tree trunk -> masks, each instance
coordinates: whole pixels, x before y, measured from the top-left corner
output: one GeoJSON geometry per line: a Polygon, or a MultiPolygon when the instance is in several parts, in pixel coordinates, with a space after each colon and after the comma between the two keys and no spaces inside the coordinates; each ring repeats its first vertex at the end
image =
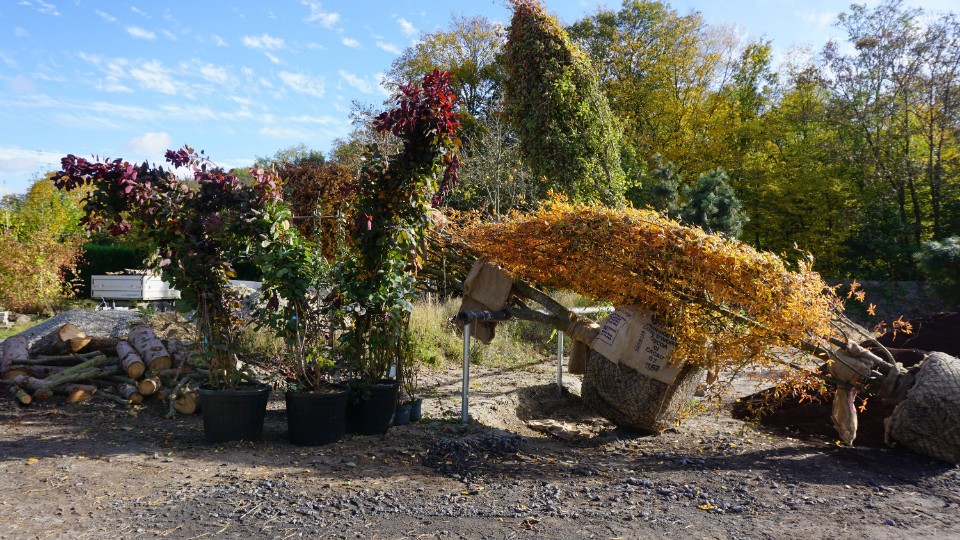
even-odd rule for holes
{"type": "Polygon", "coordinates": [[[117,356],[117,345],[120,340],[119,338],[112,336],[88,336],[89,343],[79,351],[80,353],[101,352],[108,356],[117,356]]]}
{"type": "Polygon", "coordinates": [[[56,330],[40,338],[29,350],[30,354],[35,355],[62,355],[76,353],[88,345],[91,340],[87,338],[81,329],[72,323],[66,323],[56,330]]]}
{"type": "Polygon", "coordinates": [[[27,338],[19,335],[8,338],[3,342],[2,351],[2,356],[0,356],[0,374],[4,373],[8,370],[10,365],[21,360],[25,360],[29,358],[27,347],[27,338]]]}
{"type": "Polygon", "coordinates": [[[145,373],[146,366],[142,359],[127,341],[119,341],[116,346],[117,356],[119,357],[121,366],[127,375],[133,379],[141,377],[145,373]]]}
{"type": "Polygon", "coordinates": [[[150,370],[155,372],[170,368],[172,365],[172,361],[168,352],[160,340],[149,326],[145,325],[139,325],[130,330],[128,336],[128,340],[143,359],[145,363],[150,370]]]}

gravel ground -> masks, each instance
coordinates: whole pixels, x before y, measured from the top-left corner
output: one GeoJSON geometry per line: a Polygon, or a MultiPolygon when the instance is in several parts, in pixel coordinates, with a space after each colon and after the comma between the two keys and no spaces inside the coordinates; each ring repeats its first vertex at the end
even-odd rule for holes
{"type": "Polygon", "coordinates": [[[312,449],[288,444],[282,395],[273,393],[261,442],[204,445],[200,417],[165,419],[159,402],[128,410],[99,400],[69,406],[53,400],[20,408],[3,392],[0,403],[0,539],[49,538],[624,538],[960,538],[960,469],[909,452],[885,448],[840,448],[832,441],[764,430],[733,419],[725,412],[701,415],[654,437],[620,432],[581,405],[577,378],[566,376],[567,391],[560,395],[553,384],[553,365],[545,364],[512,371],[476,367],[472,376],[470,409],[474,422],[459,425],[459,371],[455,369],[428,374],[424,422],[396,428],[383,437],[347,436],[338,443],[312,449]]]}
{"type": "Polygon", "coordinates": [[[74,324],[81,328],[87,336],[125,336],[129,327],[132,322],[142,319],[142,315],[138,311],[132,310],[112,310],[94,311],[78,309],[61,313],[24,331],[18,335],[26,336],[30,345],[45,335],[68,323],[74,324]]]}

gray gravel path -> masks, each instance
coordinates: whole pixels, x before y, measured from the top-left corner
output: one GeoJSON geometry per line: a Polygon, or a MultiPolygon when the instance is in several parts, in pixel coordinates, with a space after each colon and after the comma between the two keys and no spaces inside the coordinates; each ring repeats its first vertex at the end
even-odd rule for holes
{"type": "Polygon", "coordinates": [[[27,337],[30,346],[43,336],[67,323],[76,324],[87,336],[113,336],[120,337],[125,336],[132,321],[142,320],[142,315],[136,310],[114,310],[94,311],[77,309],[65,312],[32,327],[19,334],[27,337]]]}

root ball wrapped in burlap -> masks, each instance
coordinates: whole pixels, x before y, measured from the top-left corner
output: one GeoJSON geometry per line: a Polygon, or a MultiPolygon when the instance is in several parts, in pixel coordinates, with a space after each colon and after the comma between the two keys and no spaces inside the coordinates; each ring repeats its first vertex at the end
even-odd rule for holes
{"type": "Polygon", "coordinates": [[[623,364],[616,364],[592,350],[587,362],[582,387],[582,399],[591,409],[614,423],[619,427],[644,432],[656,432],[674,426],[699,385],[705,380],[705,370],[691,364],[684,365],[673,383],[667,384],[646,376],[623,364]]]}
{"type": "Polygon", "coordinates": [[[935,351],[926,358],[916,375],[916,382],[885,422],[885,436],[887,444],[898,444],[917,452],[954,464],[960,463],[960,359],[935,351]]]}

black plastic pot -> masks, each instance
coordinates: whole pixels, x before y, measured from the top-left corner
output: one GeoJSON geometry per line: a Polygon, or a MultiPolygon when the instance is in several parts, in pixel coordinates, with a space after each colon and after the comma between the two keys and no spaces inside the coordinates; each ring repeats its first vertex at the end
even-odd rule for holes
{"type": "Polygon", "coordinates": [[[397,406],[394,416],[393,423],[394,426],[403,426],[409,424],[411,420],[411,406],[408,402],[397,406]]]}
{"type": "Polygon", "coordinates": [[[345,431],[347,405],[349,397],[349,387],[345,385],[335,385],[336,389],[332,391],[302,392],[289,392],[285,393],[289,439],[293,444],[309,446],[322,445],[338,441],[345,431]]]}
{"type": "Polygon", "coordinates": [[[351,433],[366,435],[386,434],[391,424],[395,413],[398,390],[398,385],[396,381],[383,380],[373,384],[367,384],[355,382],[351,385],[351,395],[347,409],[347,430],[351,433]]]}
{"type": "Polygon", "coordinates": [[[270,386],[259,384],[242,385],[234,390],[215,390],[205,386],[199,388],[201,411],[204,427],[204,435],[207,442],[214,443],[241,440],[255,441],[260,439],[270,390],[270,386]]]}
{"type": "Polygon", "coordinates": [[[410,420],[412,422],[419,421],[422,417],[422,405],[423,401],[422,398],[416,398],[410,402],[411,407],[410,420]]]}

